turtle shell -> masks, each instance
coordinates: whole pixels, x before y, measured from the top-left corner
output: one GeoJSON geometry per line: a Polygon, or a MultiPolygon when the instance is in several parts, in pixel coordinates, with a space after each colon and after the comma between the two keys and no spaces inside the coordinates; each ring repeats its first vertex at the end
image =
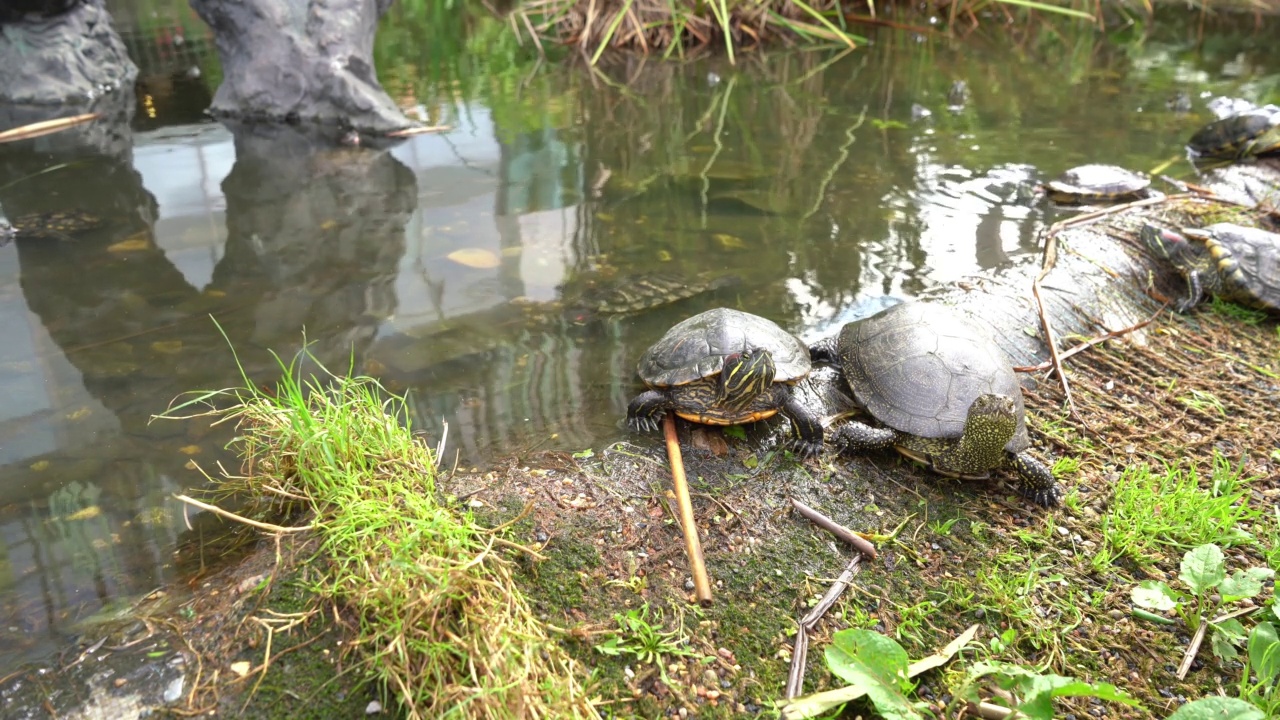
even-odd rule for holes
{"type": "Polygon", "coordinates": [[[48,238],[79,233],[94,229],[102,225],[102,219],[97,216],[78,209],[27,214],[13,219],[12,225],[18,237],[48,238]]]}
{"type": "Polygon", "coordinates": [[[843,370],[858,402],[882,423],[898,431],[926,438],[959,438],[963,433],[971,403],[982,394],[995,393],[1012,397],[1019,425],[1005,449],[1016,454],[1029,446],[1023,399],[1014,370],[1004,352],[971,322],[944,306],[917,301],[896,305],[867,318],[845,325],[839,336],[838,349],[843,370]]]}
{"type": "Polygon", "coordinates": [[[1210,123],[1193,134],[1186,147],[1196,156],[1210,158],[1238,158],[1251,154],[1260,154],[1280,148],[1280,113],[1280,109],[1269,106],[1236,114],[1210,123]]]}
{"type": "Polygon", "coordinates": [[[801,340],[765,318],[733,309],[716,308],[688,318],[676,324],[642,356],[638,365],[638,374],[644,382],[653,387],[668,387],[686,384],[711,376],[722,371],[726,356],[755,349],[770,350],[776,369],[775,382],[793,382],[807,376],[811,369],[808,348],[801,340]]]}
{"type": "Polygon", "coordinates": [[[1143,175],[1118,166],[1102,164],[1089,164],[1067,170],[1057,179],[1048,183],[1049,189],[1058,194],[1070,196],[1108,198],[1121,197],[1138,193],[1147,189],[1150,185],[1150,179],[1143,175]]]}
{"type": "Polygon", "coordinates": [[[1256,228],[1227,223],[1220,223],[1206,227],[1206,245],[1214,259],[1223,278],[1232,282],[1255,300],[1257,304],[1280,311],[1280,234],[1256,228]]]}

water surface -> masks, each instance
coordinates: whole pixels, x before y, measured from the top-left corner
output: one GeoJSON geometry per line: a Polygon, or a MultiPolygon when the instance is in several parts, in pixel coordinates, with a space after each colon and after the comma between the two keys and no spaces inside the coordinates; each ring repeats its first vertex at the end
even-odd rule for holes
{"type": "Polygon", "coordinates": [[[123,1],[113,7],[141,68],[132,152],[126,158],[59,157],[37,145],[0,148],[0,187],[0,202],[10,215],[78,207],[104,217],[103,227],[69,239],[19,241],[0,253],[0,609],[0,674],[64,646],[87,618],[176,578],[199,583],[200,569],[216,558],[171,495],[205,484],[192,463],[213,471],[230,429],[151,419],[181,392],[240,383],[227,338],[255,382],[275,378],[272,350],[289,360],[304,342],[331,369],[367,372],[413,397],[416,423],[435,438],[447,420],[451,445],[464,467],[531,450],[597,448],[626,436],[619,423],[637,386],[633,368],[640,353],[674,321],[711,306],[730,305],[769,317],[807,339],[832,331],[857,299],[887,293],[907,295],[1036,254],[1036,233],[1055,216],[1027,192],[1034,183],[1078,163],[1102,161],[1187,176],[1181,145],[1208,116],[1205,101],[1223,93],[1274,102],[1280,75],[1274,27],[1213,29],[1198,43],[1194,21],[1106,39],[1087,30],[956,43],[889,32],[854,53],[812,52],[746,58],[737,68],[710,61],[670,64],[617,61],[597,73],[519,59],[510,44],[474,41],[490,51],[458,57],[467,41],[435,42],[413,18],[394,18],[379,40],[379,69],[395,98],[453,129],[390,147],[315,149],[287,131],[234,131],[201,118],[219,75],[207,36],[182,1],[157,14],[123,1]],[[658,275],[684,285],[729,277],[724,287],[632,314],[608,315],[592,300],[658,275]],[[947,90],[960,79],[970,87],[966,104],[948,109],[947,90]],[[1189,113],[1169,102],[1181,92],[1193,101],[1189,113]]]}

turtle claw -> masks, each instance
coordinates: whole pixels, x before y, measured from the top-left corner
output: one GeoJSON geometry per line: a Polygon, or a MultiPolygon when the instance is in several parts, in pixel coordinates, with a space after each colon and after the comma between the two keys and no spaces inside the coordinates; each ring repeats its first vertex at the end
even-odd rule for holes
{"type": "Polygon", "coordinates": [[[793,451],[802,459],[808,459],[815,458],[821,455],[824,445],[820,442],[814,442],[801,439],[790,442],[793,451]]]}
{"type": "Polygon", "coordinates": [[[657,417],[645,416],[632,416],[627,418],[627,424],[630,429],[635,432],[655,432],[659,429],[662,415],[657,417]]]}
{"type": "Polygon", "coordinates": [[[1059,505],[1063,494],[1061,487],[1055,483],[1052,487],[1044,488],[1028,488],[1024,490],[1023,495],[1042,507],[1049,508],[1055,507],[1059,505]]]}

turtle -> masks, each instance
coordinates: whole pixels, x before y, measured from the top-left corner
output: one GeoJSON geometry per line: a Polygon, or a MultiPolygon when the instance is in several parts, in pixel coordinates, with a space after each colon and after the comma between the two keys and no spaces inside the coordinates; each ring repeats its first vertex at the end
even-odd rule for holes
{"type": "Polygon", "coordinates": [[[1280,151],[1280,107],[1270,105],[1237,113],[1209,123],[1192,135],[1187,144],[1187,151],[1193,160],[1239,160],[1247,157],[1280,151]]]}
{"type": "Polygon", "coordinates": [[[822,450],[823,432],[820,416],[799,402],[791,393],[791,386],[809,375],[811,368],[809,351],[805,343],[766,318],[731,308],[714,308],[690,317],[672,326],[641,358],[636,370],[648,389],[636,396],[627,407],[627,423],[633,431],[656,430],[668,410],[687,420],[710,425],[732,425],[763,420],[780,412],[794,424],[798,434],[797,449],[804,458],[816,455],[822,450]]]}
{"type": "Polygon", "coordinates": [[[687,277],[667,273],[655,272],[623,276],[591,284],[575,298],[566,304],[565,314],[569,321],[582,325],[600,316],[634,314],[738,284],[741,280],[735,276],[703,274],[687,277]]]}
{"type": "Polygon", "coordinates": [[[1150,188],[1151,181],[1147,176],[1118,166],[1103,164],[1087,164],[1067,170],[1055,180],[1046,183],[1045,188],[1053,201],[1065,205],[1110,202],[1132,201],[1154,196],[1157,192],[1150,188]]]}
{"type": "Polygon", "coordinates": [[[911,301],[889,307],[869,317],[844,325],[838,335],[815,343],[810,349],[813,362],[838,365],[858,404],[875,420],[874,425],[853,419],[839,427],[833,442],[847,451],[893,448],[903,455],[923,463],[939,474],[966,479],[988,478],[992,469],[1010,467],[1018,474],[1017,490],[1024,496],[1047,508],[1059,504],[1063,492],[1049,468],[1028,453],[1030,444],[1021,389],[1009,359],[980,329],[951,309],[934,303],[911,301]]]}
{"type": "Polygon", "coordinates": [[[1217,223],[1201,229],[1185,229],[1180,233],[1144,223],[1140,231],[1141,240],[1153,254],[1170,262],[1185,276],[1188,285],[1187,294],[1175,303],[1178,312],[1186,312],[1202,301],[1207,294],[1272,312],[1280,312],[1280,234],[1256,228],[1229,223],[1217,223]],[[1192,243],[1189,237],[1201,241],[1192,243]]]}
{"type": "Polygon", "coordinates": [[[32,213],[13,218],[11,222],[14,236],[18,238],[53,239],[65,238],[100,227],[103,220],[99,217],[78,209],[70,209],[50,212],[32,213]]]}

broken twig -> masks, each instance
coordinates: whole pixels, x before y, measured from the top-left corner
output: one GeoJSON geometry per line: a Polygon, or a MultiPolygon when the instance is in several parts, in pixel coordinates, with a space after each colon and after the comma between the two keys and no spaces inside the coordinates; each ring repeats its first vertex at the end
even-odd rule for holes
{"type": "Polygon", "coordinates": [[[817,604],[800,620],[795,641],[785,694],[786,699],[791,700],[801,692],[807,661],[808,639],[807,634],[835,603],[851,582],[854,575],[858,572],[862,556],[856,554],[847,567],[835,581],[817,604]]]}
{"type": "Polygon", "coordinates": [[[851,545],[863,555],[872,560],[876,559],[877,551],[871,543],[835,522],[826,516],[792,497],[791,502],[797,511],[818,526],[851,545]]]}
{"type": "Polygon", "coordinates": [[[664,430],[668,456],[672,473],[679,514],[683,531],[695,589],[695,596],[698,602],[705,606],[710,604],[712,600],[711,589],[695,521],[675,425],[675,414],[668,412],[665,417],[664,430]]]}
{"type": "MultiPolygon", "coordinates": [[[[1109,331],[1079,344],[1060,354],[1059,361],[1065,360],[1089,348],[1138,330],[1150,325],[1168,305],[1167,303],[1159,308],[1153,315],[1138,323],[1115,331],[1109,331]]],[[[1050,369],[1053,365],[1050,360],[1033,366],[1015,366],[1014,370],[1018,372],[1036,372],[1050,369]]]]}

